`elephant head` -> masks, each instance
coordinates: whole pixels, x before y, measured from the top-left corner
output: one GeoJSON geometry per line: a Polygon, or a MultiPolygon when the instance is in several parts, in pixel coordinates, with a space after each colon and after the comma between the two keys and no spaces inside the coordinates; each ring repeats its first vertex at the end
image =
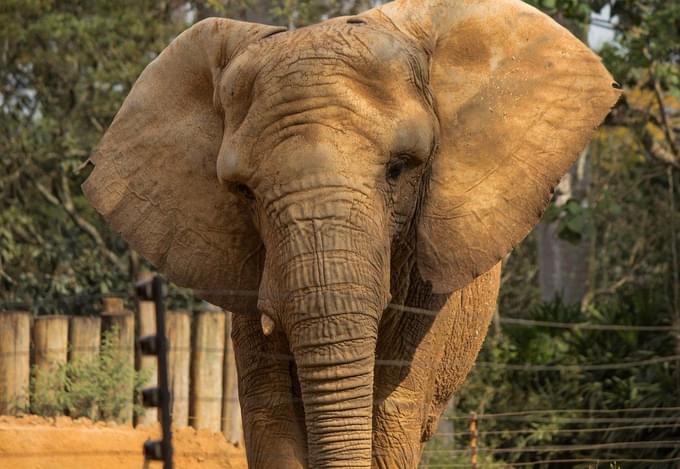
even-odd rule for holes
{"type": "Polygon", "coordinates": [[[457,291],[494,265],[537,224],[555,186],[619,96],[610,76],[590,50],[548,17],[518,0],[399,0],[351,18],[338,18],[295,31],[223,19],[206,19],[181,34],[144,70],[90,160],[95,166],[83,188],[91,203],[126,240],[177,284],[195,289],[205,298],[237,313],[259,312],[287,337],[298,372],[303,401],[311,467],[370,467],[372,390],[376,338],[381,314],[396,290],[394,270],[414,271],[436,294],[457,291]]]}

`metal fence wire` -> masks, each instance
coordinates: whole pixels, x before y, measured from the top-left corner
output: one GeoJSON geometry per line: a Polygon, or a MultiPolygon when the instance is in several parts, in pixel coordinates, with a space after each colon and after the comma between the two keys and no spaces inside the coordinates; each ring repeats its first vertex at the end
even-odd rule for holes
{"type": "MultiPolygon", "coordinates": [[[[581,464],[623,464],[626,468],[638,465],[668,467],[680,465],[680,456],[664,458],[626,458],[620,452],[625,450],[652,449],[680,450],[680,439],[654,438],[655,431],[680,431],[680,407],[636,407],[613,409],[572,408],[568,409],[534,409],[503,413],[451,414],[442,418],[454,425],[454,430],[436,432],[433,443],[423,450],[421,468],[490,467],[570,467],[581,464]],[[509,438],[514,435],[531,436],[539,432],[554,436],[588,435],[604,440],[600,443],[578,444],[530,444],[522,446],[485,446],[487,438],[509,438]],[[608,441],[613,434],[634,436],[643,431],[646,439],[632,438],[621,441],[608,441]],[[523,460],[517,462],[489,459],[495,456],[502,457],[522,454],[523,460]],[[441,462],[441,458],[449,458],[450,462],[441,462]],[[552,423],[552,428],[539,427],[552,423]],[[558,457],[571,454],[575,457],[558,457]]],[[[612,362],[584,363],[506,363],[477,361],[475,367],[509,372],[544,373],[615,371],[680,362],[680,354],[612,362]]],[[[677,329],[671,325],[644,325],[543,321],[523,318],[501,317],[500,322],[510,327],[548,328],[567,331],[618,332],[660,332],[673,333],[677,329]]],[[[171,435],[169,425],[178,404],[189,406],[190,401],[212,403],[238,403],[238,397],[221,394],[194,396],[182,392],[172,396],[170,383],[166,381],[167,411],[167,435],[171,435]]],[[[232,353],[223,346],[180,345],[169,342],[166,355],[171,358],[177,354],[189,356],[198,352],[225,355],[232,353]]],[[[172,447],[168,453],[163,440],[147,443],[146,458],[165,460],[166,469],[172,466],[172,447]]],[[[113,295],[109,293],[66,296],[59,301],[60,306],[71,302],[100,301],[113,295]]],[[[0,350],[0,360],[15,359],[27,360],[36,352],[32,349],[0,350]]],[[[390,303],[391,310],[407,314],[434,316],[438,311],[390,303]]],[[[381,358],[376,360],[376,367],[410,367],[411,360],[381,358]]],[[[163,296],[149,296],[147,290],[145,300],[155,299],[158,325],[163,325],[163,296]]],[[[164,386],[161,382],[154,393],[146,394],[146,404],[163,407],[159,397],[164,386]]],[[[181,451],[177,457],[197,456],[207,460],[224,456],[218,453],[181,451]]],[[[3,459],[42,456],[39,452],[29,453],[0,452],[0,468],[3,459]]],[[[292,354],[276,354],[259,351],[259,355],[271,360],[293,361],[292,354]]],[[[68,346],[68,354],[81,352],[96,354],[100,347],[68,346]]],[[[134,345],[118,346],[112,350],[140,355],[142,347],[134,345]]],[[[257,290],[230,290],[219,292],[233,295],[256,296],[257,290]]],[[[64,353],[63,347],[52,348],[46,345],[40,352],[47,355],[64,353]]],[[[300,404],[301,398],[291,395],[275,397],[281,401],[287,399],[300,404]]],[[[195,415],[188,415],[187,424],[194,425],[197,419],[195,415]]],[[[91,455],[92,451],[84,449],[78,455],[91,455]]],[[[271,452],[272,462],[282,455],[271,452]]],[[[129,292],[115,292],[122,297],[128,297],[129,292]]],[[[59,456],[52,450],[45,458],[59,456]]],[[[219,419],[222,426],[227,419],[223,415],[219,419]]],[[[150,353],[159,354],[157,348],[150,353]]],[[[139,298],[132,298],[131,305],[139,298]]],[[[49,306],[45,301],[40,306],[49,306]]]]}

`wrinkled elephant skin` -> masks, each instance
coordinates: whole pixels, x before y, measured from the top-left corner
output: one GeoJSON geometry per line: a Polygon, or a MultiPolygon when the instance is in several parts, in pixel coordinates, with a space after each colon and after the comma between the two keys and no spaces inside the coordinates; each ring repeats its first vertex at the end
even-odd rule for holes
{"type": "Polygon", "coordinates": [[[223,19],[206,19],[181,34],[145,69],[89,161],[96,166],[83,188],[91,203],[132,246],[177,284],[195,289],[197,294],[234,312],[233,333],[248,459],[252,468],[415,468],[446,404],[474,364],[496,304],[501,260],[534,227],[548,203],[553,189],[619,96],[598,57],[551,19],[518,0],[399,0],[350,18],[337,18],[296,31],[223,19]]]}

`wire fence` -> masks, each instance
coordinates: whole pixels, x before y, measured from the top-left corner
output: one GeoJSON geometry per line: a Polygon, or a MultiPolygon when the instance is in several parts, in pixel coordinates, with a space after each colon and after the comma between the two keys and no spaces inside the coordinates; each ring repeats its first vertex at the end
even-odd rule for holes
{"type": "MultiPolygon", "coordinates": [[[[624,457],[632,450],[663,449],[678,453],[680,449],[680,439],[661,439],[654,436],[657,431],[680,431],[680,407],[631,407],[618,409],[577,408],[565,409],[536,409],[498,413],[480,413],[475,415],[475,430],[440,431],[435,440],[446,441],[444,448],[441,444],[428,446],[423,450],[423,468],[468,467],[524,467],[554,464],[622,463],[656,465],[669,464],[680,461],[680,457],[658,458],[636,458],[624,457]],[[544,444],[528,444],[520,446],[487,446],[487,440],[494,442],[518,435],[538,441],[541,435],[549,437],[544,444]],[[605,441],[598,443],[576,444],[550,444],[551,439],[558,436],[569,438],[584,434],[605,441]],[[621,434],[620,439],[632,432],[644,432],[645,439],[632,439],[624,441],[607,441],[615,434],[621,434]],[[480,462],[461,462],[467,458],[472,458],[473,454],[480,462]],[[469,446],[473,436],[476,442],[474,450],[469,446]],[[616,452],[625,452],[617,457],[609,457],[616,452]],[[521,461],[514,460],[514,456],[523,456],[521,461]],[[449,457],[450,462],[438,462],[449,457]]],[[[633,357],[624,361],[592,363],[510,363],[478,361],[475,366],[481,370],[486,369],[532,373],[613,372],[653,366],[680,363],[680,355],[633,357]]],[[[577,333],[581,331],[606,332],[672,333],[677,330],[673,325],[616,324],[593,322],[561,322],[509,317],[500,317],[500,323],[510,327],[547,328],[577,333]]],[[[229,404],[238,406],[238,395],[226,395],[226,387],[221,383],[216,392],[193,395],[189,392],[191,379],[187,377],[182,382],[184,391],[174,393],[172,415],[177,414],[177,406],[185,408],[180,413],[185,415],[184,424],[195,425],[202,419],[186,410],[200,402],[222,406],[229,404]]],[[[181,341],[171,344],[170,356],[184,355],[190,357],[197,353],[231,355],[233,360],[233,351],[227,351],[226,345],[199,345],[181,341]]],[[[47,356],[74,352],[97,353],[100,347],[67,345],[58,347],[44,346],[41,353],[47,356]]],[[[390,303],[389,308],[394,312],[431,317],[435,317],[439,310],[390,303]]],[[[413,362],[402,357],[376,358],[376,367],[410,367],[413,362]]],[[[11,350],[0,348],[0,359],[24,357],[27,361],[35,354],[35,350],[15,348],[11,350]]],[[[252,354],[269,360],[294,362],[293,353],[275,353],[260,351],[252,354]]],[[[61,304],[71,301],[99,301],[113,294],[91,294],[66,296],[61,304]]],[[[299,406],[304,402],[298,394],[268,396],[272,402],[291,402],[299,406]]],[[[233,416],[226,416],[219,409],[212,419],[220,429],[233,423],[233,416]]],[[[471,420],[469,415],[450,414],[442,420],[465,425],[471,420]]],[[[251,290],[223,290],[218,293],[233,295],[256,296],[258,292],[251,290]]],[[[132,354],[137,353],[134,343],[114,348],[132,354]]],[[[0,453],[0,467],[3,457],[21,457],[21,454],[0,453]]],[[[195,365],[184,365],[186,376],[195,365]]],[[[211,458],[210,454],[199,452],[197,456],[211,458]]],[[[178,452],[179,458],[191,454],[178,452]]],[[[116,292],[124,297],[129,293],[116,292]]],[[[437,362],[428,366],[438,367],[437,362]]],[[[59,457],[55,452],[49,456],[59,457]]]]}
{"type": "MultiPolygon", "coordinates": [[[[553,328],[575,330],[608,331],[661,332],[680,332],[680,327],[673,325],[650,325],[614,324],[587,322],[569,322],[545,321],[523,318],[500,316],[499,320],[501,324],[516,326],[553,328]]],[[[24,301],[14,300],[0,301],[0,310],[30,310],[32,304],[37,304],[49,306],[58,306],[65,303],[71,303],[77,301],[96,303],[108,298],[131,298],[131,304],[136,301],[130,291],[118,291],[114,292],[73,294],[60,296],[59,300],[43,301],[33,299],[24,301]]],[[[394,311],[434,317],[439,313],[441,309],[431,309],[394,303],[389,303],[388,308],[394,311]]],[[[259,291],[253,290],[213,289],[211,290],[202,290],[202,293],[227,297],[258,297],[259,291]]],[[[202,303],[196,300],[196,304],[202,303]]],[[[240,312],[237,314],[249,314],[240,312]]]]}
{"type": "Polygon", "coordinates": [[[425,447],[421,468],[452,467],[539,467],[543,464],[615,463],[614,468],[626,463],[625,467],[640,467],[634,465],[662,465],[680,461],[680,415],[678,407],[666,407],[652,408],[641,407],[620,409],[551,409],[501,413],[477,414],[452,416],[451,420],[470,425],[468,430],[455,432],[441,432],[435,437],[447,443],[425,447]],[[577,418],[563,417],[564,413],[575,414],[607,414],[646,413],[657,414],[671,412],[663,417],[577,418]],[[554,444],[553,439],[557,436],[572,438],[577,435],[584,435],[605,442],[554,444]],[[508,421],[520,417],[529,427],[484,431],[477,428],[484,428],[484,421],[488,422],[495,428],[508,425],[508,421]],[[676,453],[665,458],[631,457],[630,450],[650,450],[676,453]],[[548,422],[554,425],[559,425],[565,422],[582,424],[587,426],[570,428],[556,427],[542,428],[538,426],[542,422],[548,422]],[[608,426],[590,426],[613,422],[638,422],[634,424],[608,426]],[[527,437],[520,446],[511,438],[514,434],[527,437]],[[670,430],[677,433],[663,436],[654,433],[660,429],[670,430]],[[503,444],[503,437],[516,444],[503,444]],[[611,441],[614,434],[620,434],[615,441],[611,441]],[[538,414],[548,418],[535,418],[538,414]],[[668,422],[659,424],[647,422],[668,422]]]}

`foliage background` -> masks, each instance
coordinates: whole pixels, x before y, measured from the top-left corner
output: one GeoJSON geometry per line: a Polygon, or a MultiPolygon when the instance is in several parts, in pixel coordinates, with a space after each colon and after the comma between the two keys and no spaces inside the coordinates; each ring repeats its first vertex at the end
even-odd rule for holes
{"type": "MultiPolygon", "coordinates": [[[[559,237],[572,243],[588,243],[587,291],[578,305],[542,301],[536,233],[532,234],[506,259],[498,316],[479,359],[498,367],[477,367],[452,409],[457,417],[471,411],[493,413],[531,409],[613,409],[679,406],[680,370],[677,361],[613,371],[538,372],[510,371],[504,364],[563,364],[614,363],[680,354],[679,334],[655,332],[610,332],[518,327],[501,323],[503,317],[526,318],[552,321],[680,326],[677,244],[680,128],[680,2],[666,0],[529,0],[578,34],[594,27],[610,31],[614,38],[598,51],[626,93],[590,146],[590,181],[586,198],[551,207],[544,221],[556,224],[559,237]],[[604,19],[592,19],[597,12],[610,12],[604,19]]],[[[95,312],[101,294],[129,294],[131,280],[144,265],[88,206],[79,188],[86,175],[80,166],[107,127],[139,73],[175,35],[200,18],[215,14],[297,28],[334,15],[356,13],[377,3],[369,0],[87,0],[4,0],[0,5],[0,308],[27,308],[38,314],[95,312]]],[[[550,413],[544,422],[483,421],[485,431],[533,429],[529,434],[499,433],[480,442],[490,448],[679,438],[677,427],[582,433],[558,432],[570,427],[550,413]]],[[[624,449],[596,452],[596,457],[673,457],[680,454],[677,448],[624,449]]],[[[542,457],[593,457],[593,452],[557,451],[545,453],[505,453],[493,456],[499,461],[529,461],[542,457]]],[[[432,448],[466,448],[468,435],[434,441],[432,448]]],[[[174,289],[172,304],[186,306],[194,301],[188,292],[174,289]]],[[[431,462],[457,460],[449,453],[425,454],[431,462]]]]}

